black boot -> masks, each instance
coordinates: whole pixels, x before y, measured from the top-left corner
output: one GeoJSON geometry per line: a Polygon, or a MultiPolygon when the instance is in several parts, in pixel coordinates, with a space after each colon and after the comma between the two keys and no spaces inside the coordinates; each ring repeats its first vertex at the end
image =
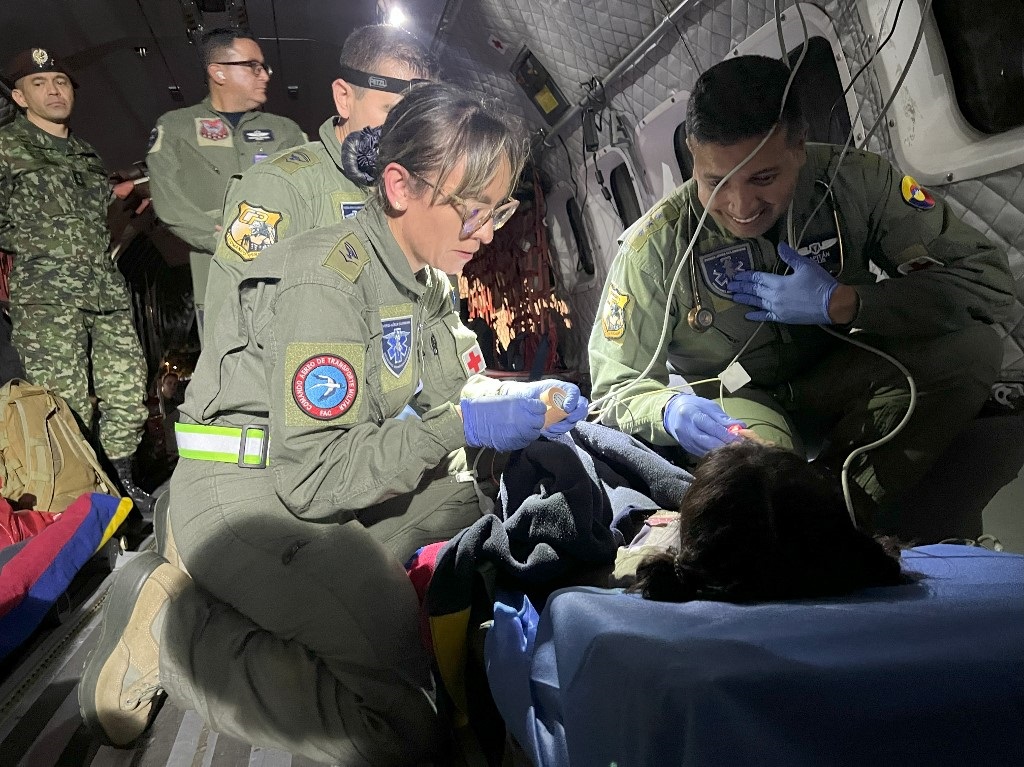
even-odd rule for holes
{"type": "Polygon", "coordinates": [[[151,511],[153,500],[152,496],[144,491],[134,482],[132,474],[132,456],[112,459],[111,462],[117,474],[124,495],[131,498],[140,513],[147,514],[151,511]]]}

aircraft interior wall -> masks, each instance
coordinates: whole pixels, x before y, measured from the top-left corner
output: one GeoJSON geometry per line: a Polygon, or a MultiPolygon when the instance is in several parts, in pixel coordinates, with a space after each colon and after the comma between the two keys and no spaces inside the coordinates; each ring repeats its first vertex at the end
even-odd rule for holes
{"type": "MultiPolygon", "coordinates": [[[[686,3],[666,31],[616,82],[599,82],[678,5],[665,0],[644,4],[614,0],[595,4],[572,0],[552,4],[535,0],[484,0],[462,4],[440,35],[446,73],[513,106],[533,120],[533,128],[548,129],[540,112],[507,75],[514,53],[524,44],[538,57],[572,105],[603,89],[603,128],[599,152],[584,156],[582,122],[577,118],[558,135],[545,138],[542,166],[549,190],[548,221],[564,296],[576,318],[573,336],[566,345],[569,366],[586,369],[586,337],[600,302],[600,293],[623,226],[613,199],[607,200],[594,176],[595,163],[612,153],[624,158],[642,210],[655,203],[665,186],[644,172],[643,144],[636,129],[675,98],[680,122],[685,114],[685,98],[699,73],[739,48],[744,52],[750,37],[774,33],[776,6],[766,0],[686,3]],[[572,195],[581,207],[595,264],[592,275],[585,270],[564,207],[572,195]],[[490,35],[468,34],[466,30],[486,30],[490,35]]],[[[1024,165],[1016,165],[967,179],[933,185],[961,216],[1007,250],[1021,298],[1024,291],[1024,165]]],[[[881,36],[865,19],[893,18],[895,4],[874,0],[829,0],[820,6],[835,32],[849,77],[867,63],[881,36]]],[[[900,164],[899,142],[907,140],[889,120],[901,103],[897,100],[881,121],[878,114],[892,94],[878,76],[874,62],[855,80],[848,104],[856,114],[860,132],[879,122],[866,146],[900,164]]],[[[1007,326],[1003,381],[1024,383],[1024,306],[1018,300],[1007,326]]],[[[931,50],[922,46],[920,66],[942,66],[943,53],[930,29],[931,50]]],[[[912,13],[897,27],[902,39],[914,33],[912,13]]],[[[793,2],[781,2],[778,10],[793,21],[796,15],[793,2]]],[[[888,53],[906,59],[910,49],[888,53]]],[[[682,179],[678,164],[671,172],[682,179]]]]}

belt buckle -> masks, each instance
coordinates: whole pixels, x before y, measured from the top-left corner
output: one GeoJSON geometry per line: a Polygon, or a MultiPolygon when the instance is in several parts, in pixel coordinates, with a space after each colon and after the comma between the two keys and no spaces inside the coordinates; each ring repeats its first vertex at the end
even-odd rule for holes
{"type": "Polygon", "coordinates": [[[247,424],[241,428],[241,437],[237,463],[239,467],[250,469],[260,469],[267,467],[267,461],[269,445],[269,426],[262,424],[247,424]],[[249,463],[245,462],[247,438],[249,431],[258,431],[263,435],[259,457],[260,460],[258,464],[249,463]]]}

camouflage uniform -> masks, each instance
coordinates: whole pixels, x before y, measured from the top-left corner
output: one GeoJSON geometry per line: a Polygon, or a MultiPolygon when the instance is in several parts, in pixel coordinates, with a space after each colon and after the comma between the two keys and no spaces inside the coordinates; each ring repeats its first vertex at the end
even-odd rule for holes
{"type": "Polygon", "coordinates": [[[35,383],[44,383],[60,394],[88,428],[93,417],[89,393],[89,372],[91,367],[95,393],[100,401],[101,443],[109,458],[116,460],[134,454],[148,413],[144,404],[146,367],[130,311],[131,303],[123,278],[108,254],[109,236],[105,223],[110,190],[103,164],[88,144],[72,134],[65,141],[45,133],[20,114],[13,123],[0,129],[0,248],[15,254],[10,282],[13,343],[21,354],[28,377],[35,383]]]}
{"type": "MultiPolygon", "coordinates": [[[[606,283],[604,304],[591,333],[589,352],[595,398],[622,390],[645,369],[659,343],[665,312],[670,312],[667,338],[647,377],[624,394],[631,399],[610,409],[609,418],[623,430],[662,447],[676,444],[663,425],[663,408],[676,392],[667,388],[671,372],[693,382],[710,377],[717,382],[697,387],[697,394],[718,399],[717,377],[737,354],[752,382],[724,398],[724,410],[768,439],[800,449],[808,420],[829,435],[822,461],[838,468],[853,448],[888,434],[905,414],[909,400],[908,382],[891,363],[829,335],[817,326],[751,322],[744,317],[752,308],[732,301],[726,286],[732,272],[743,270],[780,271],[776,248],[785,217],[765,236],[743,240],[723,231],[708,217],[671,296],[666,291],[703,211],[693,179],[671,193],[624,234],[606,283]],[[701,333],[692,329],[686,318],[694,303],[690,279],[697,283],[701,305],[714,311],[713,327],[701,333]]],[[[981,406],[1001,365],[1001,343],[992,325],[1013,299],[1012,281],[1005,254],[923,190],[877,155],[852,150],[843,161],[832,188],[833,200],[821,205],[807,229],[800,251],[858,290],[860,309],[853,326],[861,331],[853,337],[891,354],[911,369],[918,391],[915,415],[898,436],[856,461],[851,476],[875,500],[912,486],[981,406]],[[892,277],[878,282],[872,263],[892,277]]],[[[802,231],[839,162],[839,147],[809,144],[793,199],[794,230],[802,231]]]]}
{"type": "Polygon", "coordinates": [[[480,516],[478,500],[468,476],[463,425],[456,407],[460,397],[496,393],[499,383],[480,374],[484,361],[474,335],[458,320],[446,275],[429,267],[414,275],[379,206],[371,202],[355,219],[292,237],[243,267],[234,284],[234,296],[209,323],[205,348],[180,409],[179,460],[172,480],[169,519],[180,556],[196,584],[220,602],[213,605],[196,593],[171,605],[161,643],[160,678],[176,701],[200,712],[214,730],[332,763],[410,764],[435,735],[429,663],[417,636],[417,601],[401,564],[419,545],[448,538],[480,516]],[[265,432],[270,431],[265,467],[259,459],[265,432]],[[210,438],[210,445],[191,445],[186,436],[210,438]],[[246,429],[244,457],[238,461],[241,427],[246,429]]]}
{"type": "Polygon", "coordinates": [[[259,111],[246,112],[235,127],[212,106],[208,96],[200,104],[166,113],[158,121],[151,136],[147,158],[152,196],[155,212],[171,231],[191,247],[191,264],[196,305],[200,312],[204,304],[206,280],[210,261],[218,239],[216,228],[221,222],[226,189],[232,177],[281,150],[306,142],[307,138],[296,123],[285,117],[259,111]]]}
{"type": "Polygon", "coordinates": [[[234,294],[234,280],[244,262],[252,260],[269,245],[308,230],[338,223],[355,215],[363,206],[369,191],[349,179],[342,171],[341,146],[336,133],[337,116],[324,122],[319,129],[319,140],[283,152],[248,169],[230,185],[224,209],[223,229],[218,239],[215,257],[222,267],[211,271],[206,291],[207,311],[213,314],[219,301],[234,294]]]}

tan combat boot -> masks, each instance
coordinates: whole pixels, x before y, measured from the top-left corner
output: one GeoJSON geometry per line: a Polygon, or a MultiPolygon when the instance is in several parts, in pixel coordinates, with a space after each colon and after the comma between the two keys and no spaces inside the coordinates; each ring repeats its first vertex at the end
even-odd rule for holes
{"type": "Polygon", "coordinates": [[[155,553],[148,551],[137,555],[116,572],[104,605],[100,636],[96,647],[88,657],[79,687],[78,699],[81,713],[86,725],[111,746],[128,747],[148,728],[157,703],[163,694],[159,679],[159,656],[160,632],[169,601],[179,594],[188,583],[189,577],[155,553]]]}

